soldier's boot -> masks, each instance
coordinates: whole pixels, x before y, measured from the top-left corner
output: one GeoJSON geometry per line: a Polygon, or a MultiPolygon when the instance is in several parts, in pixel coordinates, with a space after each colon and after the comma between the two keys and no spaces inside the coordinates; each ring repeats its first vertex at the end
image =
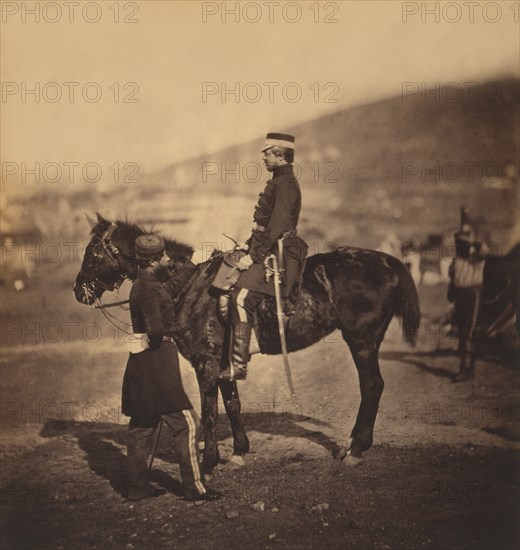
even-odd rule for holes
{"type": "Polygon", "coordinates": [[[247,365],[250,359],[249,349],[252,330],[252,325],[246,322],[238,322],[233,324],[232,329],[232,340],[231,353],[229,365],[225,370],[220,373],[219,378],[231,380],[245,380],[247,376],[247,365]]]}
{"type": "Polygon", "coordinates": [[[464,354],[461,358],[460,369],[459,373],[452,379],[452,382],[456,383],[469,381],[473,379],[475,375],[475,354],[464,354]]]}

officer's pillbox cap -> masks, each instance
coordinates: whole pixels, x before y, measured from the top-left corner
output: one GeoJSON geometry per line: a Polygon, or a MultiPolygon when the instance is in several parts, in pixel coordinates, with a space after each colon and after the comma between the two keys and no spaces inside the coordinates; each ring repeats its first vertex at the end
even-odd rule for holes
{"type": "Polygon", "coordinates": [[[146,234],[138,237],[135,242],[135,248],[137,259],[151,259],[160,255],[164,252],[165,248],[164,241],[161,236],[154,234],[146,234]]]}
{"type": "Polygon", "coordinates": [[[294,150],[295,146],[295,137],[291,135],[287,134],[279,133],[268,133],[266,136],[266,140],[261,150],[263,152],[275,146],[279,146],[294,150]]]}

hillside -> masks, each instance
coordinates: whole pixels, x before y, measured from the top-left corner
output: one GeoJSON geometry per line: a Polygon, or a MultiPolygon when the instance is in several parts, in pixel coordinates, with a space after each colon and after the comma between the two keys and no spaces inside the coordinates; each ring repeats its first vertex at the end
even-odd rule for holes
{"type": "MultiPolygon", "coordinates": [[[[498,81],[469,89],[456,101],[431,95],[388,98],[377,102],[350,108],[295,127],[276,129],[293,133],[297,136],[296,166],[303,192],[303,203],[299,229],[313,252],[323,251],[331,242],[376,248],[391,230],[403,241],[414,240],[425,242],[431,233],[443,234],[449,241],[458,224],[459,207],[464,205],[483,217],[485,237],[504,251],[518,239],[512,227],[519,222],[520,83],[519,79],[498,81]]],[[[24,220],[30,221],[46,239],[86,239],[88,232],[82,214],[98,211],[109,217],[127,218],[154,226],[167,234],[193,244],[202,253],[201,260],[216,246],[230,246],[222,232],[243,240],[249,235],[253,205],[268,176],[261,162],[259,151],[263,136],[256,140],[210,155],[199,156],[148,174],[139,174],[139,183],[110,185],[102,181],[96,186],[47,185],[18,201],[2,205],[4,226],[15,232],[24,220]]]]}
{"type": "MultiPolygon", "coordinates": [[[[459,90],[460,96],[455,102],[447,89],[438,95],[416,93],[405,98],[395,97],[352,108],[291,128],[278,128],[297,135],[297,160],[304,197],[303,223],[310,221],[309,232],[318,235],[327,233],[317,227],[325,211],[330,220],[344,225],[344,237],[364,241],[363,235],[372,235],[366,245],[373,245],[390,224],[394,224],[403,238],[419,237],[428,232],[451,232],[458,222],[458,207],[464,204],[483,214],[492,238],[502,237],[514,222],[514,200],[520,162],[520,80],[504,80],[459,90]]],[[[190,193],[194,191],[230,197],[245,196],[252,200],[261,189],[267,176],[261,165],[259,151],[263,135],[258,140],[174,165],[150,175],[146,180],[147,186],[190,193]]]]}

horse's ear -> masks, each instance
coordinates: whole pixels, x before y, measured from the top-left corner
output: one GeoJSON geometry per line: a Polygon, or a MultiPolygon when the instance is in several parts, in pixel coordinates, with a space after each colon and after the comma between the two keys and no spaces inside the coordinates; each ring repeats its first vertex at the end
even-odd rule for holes
{"type": "Polygon", "coordinates": [[[85,217],[87,221],[91,228],[92,230],[95,227],[96,223],[96,221],[87,214],[85,214],[85,217]]]}
{"type": "Polygon", "coordinates": [[[104,219],[97,211],[96,213],[97,219],[99,224],[100,224],[104,225],[109,223],[108,220],[104,219]]]}

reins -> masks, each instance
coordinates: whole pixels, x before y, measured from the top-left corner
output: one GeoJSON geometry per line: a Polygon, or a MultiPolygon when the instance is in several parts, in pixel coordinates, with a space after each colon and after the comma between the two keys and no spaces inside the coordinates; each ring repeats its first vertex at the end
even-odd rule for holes
{"type": "MultiPolygon", "coordinates": [[[[95,291],[96,286],[106,291],[116,292],[116,299],[122,283],[126,280],[130,278],[128,267],[123,264],[124,257],[118,247],[114,245],[111,239],[114,231],[117,227],[117,223],[111,222],[101,237],[95,238],[101,246],[100,249],[93,252],[93,259],[86,270],[81,270],[80,273],[85,277],[86,282],[82,285],[86,298],[93,297],[92,308],[100,311],[110,324],[127,335],[132,335],[131,330],[127,330],[123,327],[130,328],[132,324],[122,320],[110,312],[105,311],[110,308],[118,307],[125,311],[129,311],[130,307],[123,307],[124,305],[129,304],[129,300],[119,300],[106,304],[102,304],[101,299],[96,296],[95,291]],[[98,278],[98,271],[105,254],[113,264],[117,266],[120,276],[111,286],[98,278]]],[[[208,259],[208,262],[212,262],[225,254],[225,251],[219,251],[213,253],[212,257],[208,259]]],[[[127,257],[126,262],[132,263],[127,257]]]]}

